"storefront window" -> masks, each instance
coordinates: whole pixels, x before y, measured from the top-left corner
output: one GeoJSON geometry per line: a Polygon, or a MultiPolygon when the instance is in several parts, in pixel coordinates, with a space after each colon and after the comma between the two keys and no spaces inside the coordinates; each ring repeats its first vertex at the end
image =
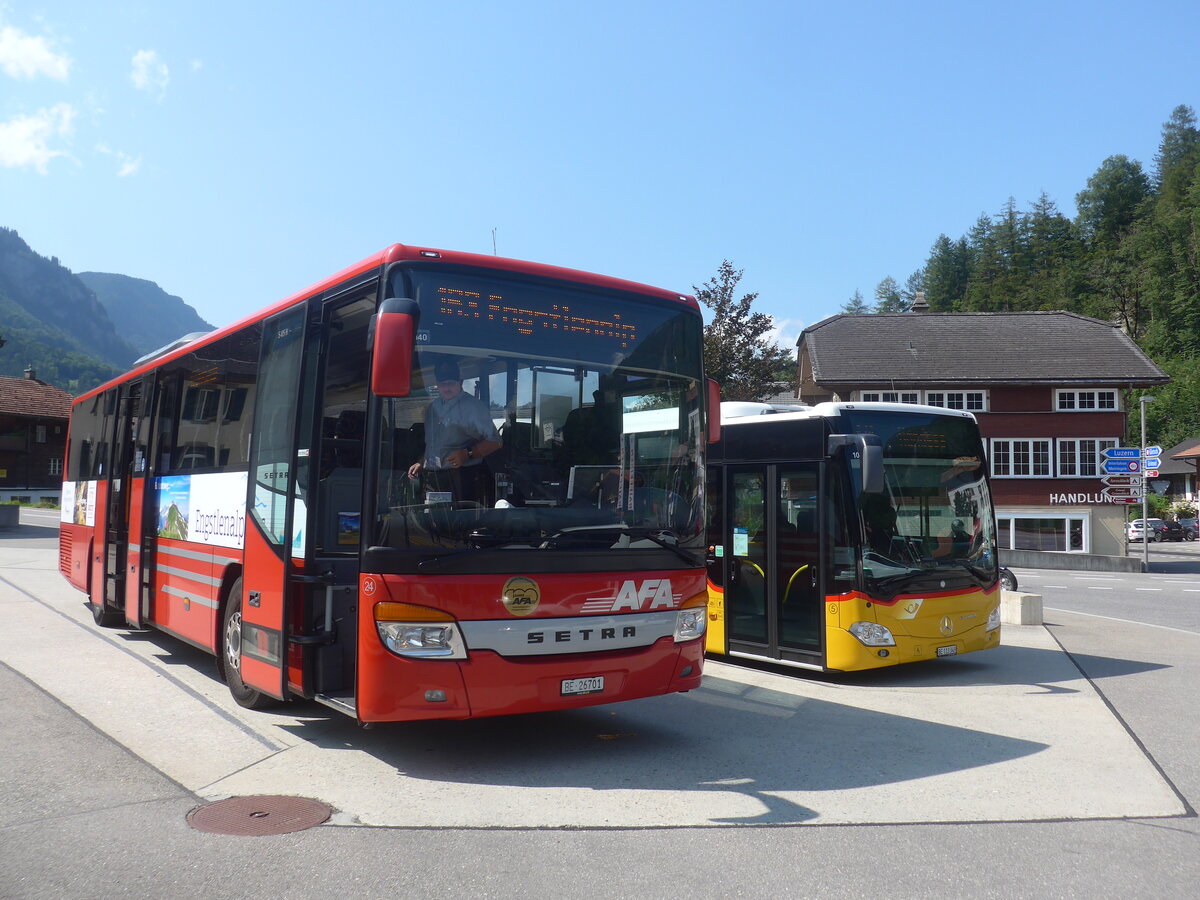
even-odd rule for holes
{"type": "Polygon", "coordinates": [[[1073,552],[1085,551],[1084,524],[1083,517],[998,517],[999,545],[1004,549],[1073,552]]]}

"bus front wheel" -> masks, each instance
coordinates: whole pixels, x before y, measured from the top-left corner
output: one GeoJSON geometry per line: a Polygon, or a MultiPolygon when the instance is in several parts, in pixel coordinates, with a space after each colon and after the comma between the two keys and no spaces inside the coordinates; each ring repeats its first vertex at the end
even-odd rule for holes
{"type": "Polygon", "coordinates": [[[233,698],[241,706],[253,709],[267,708],[279,701],[245,684],[241,676],[243,622],[242,617],[242,580],[240,576],[233,584],[226,604],[223,620],[221,653],[222,673],[233,698]]]}

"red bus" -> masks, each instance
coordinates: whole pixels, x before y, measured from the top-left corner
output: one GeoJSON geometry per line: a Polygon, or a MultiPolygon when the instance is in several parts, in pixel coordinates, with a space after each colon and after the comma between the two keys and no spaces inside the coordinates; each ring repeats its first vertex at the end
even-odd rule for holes
{"type": "Polygon", "coordinates": [[[703,515],[705,446],[720,430],[715,385],[702,379],[702,319],[695,298],[612,278],[526,262],[396,244],[248,318],[207,334],[190,336],[138,361],[130,372],[79,397],[73,405],[64,486],[59,569],[87,598],[97,625],[155,628],[212,653],[237,703],[252,708],[291,698],[311,698],[367,722],[501,715],[589,705],[689,690],[701,682],[706,599],[703,515]]]}

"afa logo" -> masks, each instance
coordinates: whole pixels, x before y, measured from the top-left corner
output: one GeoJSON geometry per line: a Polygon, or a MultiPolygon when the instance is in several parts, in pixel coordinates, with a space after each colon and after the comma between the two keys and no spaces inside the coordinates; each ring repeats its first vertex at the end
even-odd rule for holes
{"type": "Polygon", "coordinates": [[[670,579],[646,579],[640,583],[630,580],[625,580],[613,596],[589,598],[583,603],[581,611],[585,613],[615,613],[625,611],[672,609],[677,608],[683,596],[673,593],[670,579]]]}
{"type": "Polygon", "coordinates": [[[522,617],[531,615],[540,603],[540,588],[535,580],[522,576],[515,576],[506,582],[502,591],[502,602],[506,609],[514,616],[522,617]]]}

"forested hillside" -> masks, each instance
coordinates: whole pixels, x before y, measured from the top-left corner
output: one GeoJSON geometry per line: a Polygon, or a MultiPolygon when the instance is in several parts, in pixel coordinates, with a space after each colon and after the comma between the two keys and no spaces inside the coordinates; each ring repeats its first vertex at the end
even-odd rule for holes
{"type": "Polygon", "coordinates": [[[105,309],[120,334],[140,356],[157,349],[188,333],[214,330],[213,326],[202,319],[191,306],[178,297],[167,293],[154,282],[124,275],[93,272],[80,272],[77,277],[92,290],[105,309]]]}
{"type": "Polygon", "coordinates": [[[122,275],[98,273],[73,274],[53,257],[43,257],[30,248],[15,230],[0,227],[0,375],[20,377],[27,366],[33,366],[39,379],[78,395],[126,369],[137,358],[188,333],[213,329],[190,306],[152,282],[122,275]]]}
{"type": "Polygon", "coordinates": [[[959,239],[939,235],[924,266],[901,287],[890,277],[878,286],[873,308],[856,295],[842,309],[853,312],[906,310],[917,290],[923,290],[932,311],[996,311],[1067,310],[1119,323],[1172,379],[1172,384],[1147,392],[1156,398],[1147,408],[1148,431],[1153,442],[1167,447],[1200,434],[1200,196],[1200,132],[1193,109],[1179,105],[1163,127],[1158,151],[1148,172],[1141,162],[1118,154],[1105,159],[1076,197],[1077,216],[1072,220],[1062,214],[1054,200],[1044,194],[1026,210],[1019,210],[1011,197],[995,215],[982,215],[959,239]]]}
{"type": "Polygon", "coordinates": [[[20,377],[26,366],[32,365],[40,379],[75,393],[91,387],[127,366],[137,354],[119,335],[96,296],[55,258],[45,258],[34,252],[14,230],[0,227],[0,338],[6,343],[0,350],[0,375],[20,377]]]}

